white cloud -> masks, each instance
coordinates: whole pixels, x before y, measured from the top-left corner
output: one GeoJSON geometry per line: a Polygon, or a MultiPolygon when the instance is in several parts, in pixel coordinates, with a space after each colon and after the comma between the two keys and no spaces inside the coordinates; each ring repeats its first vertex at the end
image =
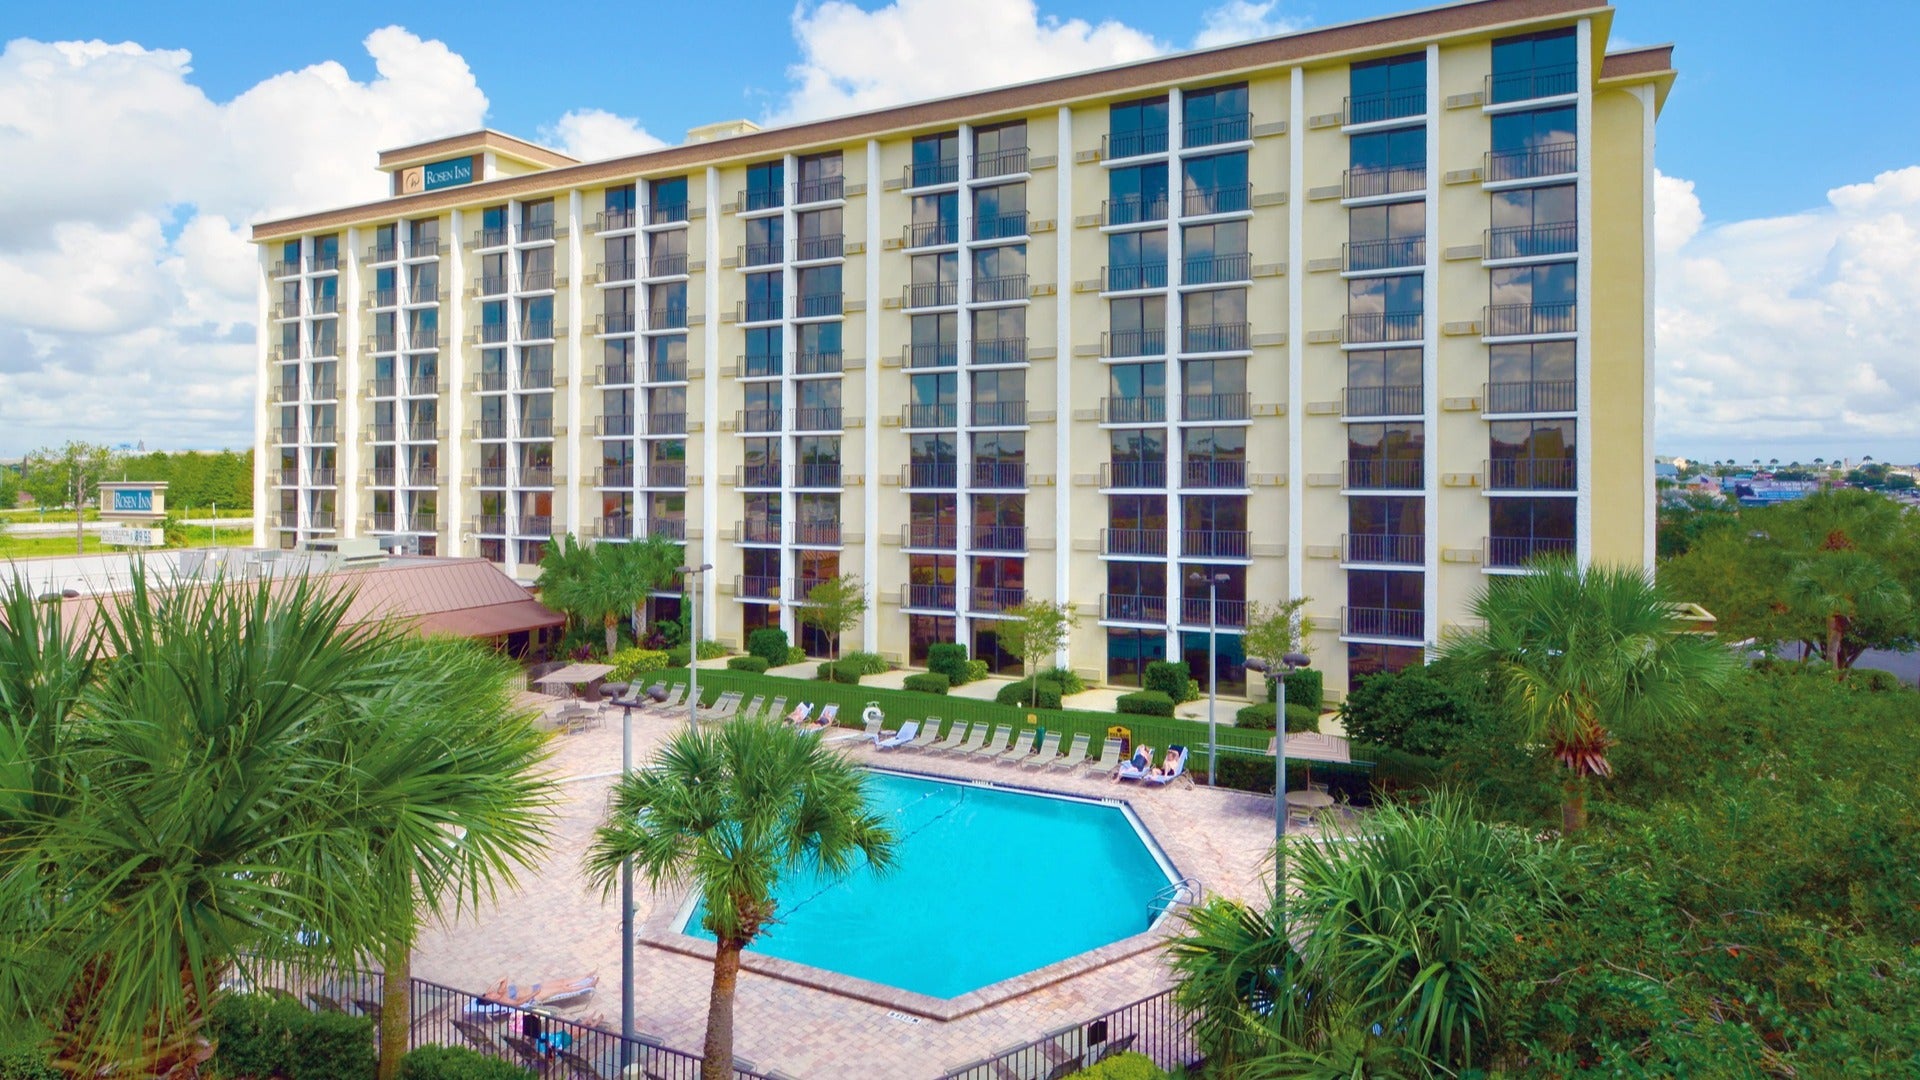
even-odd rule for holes
{"type": "Polygon", "coordinates": [[[1304,21],[1287,17],[1277,17],[1273,13],[1278,4],[1277,0],[1254,2],[1250,0],[1229,0],[1223,4],[1204,13],[1202,19],[1202,28],[1193,41],[1195,48],[1206,48],[1296,31],[1305,25],[1304,21]]]}
{"type": "Polygon", "coordinates": [[[1789,216],[1709,224],[1691,183],[1662,176],[1657,179],[1657,299],[1659,435],[1662,446],[1703,454],[1834,456],[1863,450],[1910,460],[1920,453],[1914,434],[1920,431],[1920,165],[1828,192],[1827,205],[1789,216]]]}
{"type": "Polygon", "coordinates": [[[540,139],[563,153],[580,160],[589,161],[643,152],[665,146],[666,142],[645,130],[638,121],[603,110],[590,108],[570,111],[553,124],[544,126],[540,129],[540,139]]]}

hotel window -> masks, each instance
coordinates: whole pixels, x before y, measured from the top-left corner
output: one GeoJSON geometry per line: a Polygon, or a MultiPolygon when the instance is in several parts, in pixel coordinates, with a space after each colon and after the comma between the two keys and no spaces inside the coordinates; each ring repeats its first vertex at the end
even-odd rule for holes
{"type": "MultiPolygon", "coordinates": [[[[745,222],[746,241],[743,253],[742,266],[752,267],[778,263],[784,260],[784,218],[780,216],[750,219],[745,222]]],[[[684,246],[684,232],[677,231],[671,235],[681,236],[684,246]]]]}
{"type": "Polygon", "coordinates": [[[958,303],[958,252],[943,252],[941,253],[911,256],[910,265],[910,282],[907,288],[906,302],[908,307],[950,306],[958,303]]]}
{"type": "Polygon", "coordinates": [[[408,221],[409,238],[408,243],[408,257],[421,257],[437,255],[439,248],[439,218],[425,218],[408,221]]]}
{"type": "Polygon", "coordinates": [[[1347,425],[1348,455],[1345,483],[1348,488],[1366,490],[1419,490],[1424,484],[1424,424],[1420,422],[1358,423],[1347,425]]]}
{"type": "Polygon", "coordinates": [[[330,234],[313,238],[314,252],[309,270],[323,271],[336,268],[338,264],[339,234],[330,234]]]}
{"type": "Polygon", "coordinates": [[[844,198],[844,163],[842,153],[837,150],[827,153],[803,156],[797,161],[799,171],[797,201],[803,204],[844,198]]]}
{"type": "Polygon", "coordinates": [[[745,350],[741,373],[745,377],[777,376],[783,374],[783,328],[778,326],[745,329],[745,350]]]}
{"type": "Polygon", "coordinates": [[[1121,158],[1166,151],[1168,144],[1169,106],[1167,97],[1162,96],[1111,105],[1109,112],[1109,132],[1106,157],[1121,158]]]}
{"type": "Polygon", "coordinates": [[[1426,95],[1427,71],[1425,53],[1416,53],[1353,64],[1350,74],[1350,93],[1345,120],[1349,124],[1364,124],[1423,115],[1427,110],[1426,95]]]}
{"type": "Polygon", "coordinates": [[[969,301],[977,303],[1006,302],[1026,300],[1028,286],[1026,248],[1025,244],[1013,244],[974,250],[972,254],[972,294],[969,301]]]}
{"type": "Polygon", "coordinates": [[[520,251],[520,290],[525,291],[541,291],[554,289],[556,283],[554,269],[554,247],[546,246],[520,251]]]}
{"type": "Polygon", "coordinates": [[[394,223],[376,226],[372,256],[375,261],[385,261],[397,258],[398,228],[394,223]]]}
{"type": "Polygon", "coordinates": [[[977,178],[988,178],[1026,172],[1028,167],[1027,127],[1025,121],[1014,121],[1007,123],[974,129],[975,151],[973,175],[977,178]]]}
{"type": "Polygon", "coordinates": [[[1161,363],[1109,365],[1109,400],[1103,420],[1110,423],[1163,423],[1166,419],[1165,365],[1161,363]]]}
{"type": "Polygon", "coordinates": [[[1576,114],[1572,106],[1497,114],[1492,117],[1491,151],[1487,158],[1485,178],[1488,183],[1572,174],[1578,170],[1576,114]]]}
{"type": "Polygon", "coordinates": [[[408,298],[410,303],[430,303],[439,301],[439,262],[434,261],[412,264],[407,267],[408,289],[408,298]]]}
{"type": "Polygon", "coordinates": [[[922,494],[909,495],[909,513],[908,546],[917,547],[953,548],[956,542],[957,530],[956,498],[950,494],[922,494]]]}
{"type": "Polygon", "coordinates": [[[1183,193],[1182,213],[1189,216],[1242,212],[1251,209],[1251,190],[1248,178],[1248,157],[1245,151],[1186,159],[1183,163],[1183,193]]]}
{"type": "Polygon", "coordinates": [[[1574,412],[1577,406],[1576,375],[1576,345],[1574,341],[1561,340],[1541,342],[1492,345],[1489,350],[1489,372],[1485,408],[1487,413],[1574,412]]]}
{"type": "Polygon", "coordinates": [[[1354,343],[1420,341],[1423,333],[1423,275],[1408,274],[1348,280],[1349,295],[1346,340],[1354,343]]]}
{"type": "Polygon", "coordinates": [[[1244,359],[1188,360],[1182,363],[1183,420],[1210,422],[1247,420],[1250,414],[1249,397],[1246,388],[1246,362],[1244,359]]]}
{"type": "Polygon", "coordinates": [[[835,378],[801,380],[795,384],[799,400],[796,412],[796,428],[802,430],[830,430],[841,428],[841,396],[842,380],[835,378]]]}
{"type": "Polygon", "coordinates": [[[618,229],[631,228],[635,223],[634,215],[637,194],[635,185],[629,184],[610,187],[605,190],[601,227],[605,229],[618,229]]]}
{"type": "Polygon", "coordinates": [[[1391,350],[1353,350],[1346,354],[1347,372],[1343,411],[1347,417],[1421,415],[1424,410],[1423,383],[1423,352],[1419,349],[1395,349],[1391,350]]]}
{"type": "Polygon", "coordinates": [[[1014,306],[972,311],[972,362],[976,364],[1009,364],[1025,362],[1027,357],[1026,307],[1014,306]]]}
{"type": "Polygon", "coordinates": [[[1250,347],[1247,305],[1248,290],[1242,288],[1190,291],[1182,295],[1183,327],[1182,352],[1219,352],[1244,350],[1250,347]]]}
{"type": "Polygon", "coordinates": [[[1491,272],[1490,304],[1485,332],[1490,337],[1572,333],[1576,331],[1577,263],[1562,262],[1527,266],[1495,268],[1491,272]]]}
{"type": "Polygon", "coordinates": [[[908,425],[914,427],[952,427],[956,425],[957,375],[951,372],[933,374],[917,374],[910,377],[910,404],[908,410],[908,425]]]}
{"type": "Polygon", "coordinates": [[[1576,548],[1577,500],[1568,498],[1540,498],[1512,497],[1489,499],[1489,537],[1486,557],[1488,567],[1505,569],[1521,567],[1534,558],[1546,556],[1572,556],[1576,548]]]}
{"type": "Polygon", "coordinates": [[[1111,347],[1110,355],[1117,357],[1154,355],[1166,352],[1166,299],[1163,295],[1110,300],[1111,347]]]}
{"type": "Polygon", "coordinates": [[[749,211],[769,209],[783,205],[782,191],[784,182],[784,161],[771,161],[752,165],[747,168],[745,197],[742,209],[749,211]]]}
{"type": "Polygon", "coordinates": [[[1167,282],[1168,235],[1166,229],[1148,229],[1112,234],[1108,237],[1109,249],[1106,288],[1110,291],[1165,288],[1167,282]]]}
{"type": "Polygon", "coordinates": [[[1374,674],[1398,672],[1408,667],[1420,666],[1426,663],[1425,649],[1420,646],[1402,646],[1373,643],[1349,643],[1347,647],[1349,687],[1358,686],[1360,682],[1374,674]]]}
{"type": "Polygon", "coordinates": [[[1027,390],[1025,368],[984,370],[972,375],[972,423],[979,426],[1020,425],[1026,423],[1027,390]]]}
{"type": "Polygon", "coordinates": [[[1495,421],[1489,424],[1490,450],[1486,482],[1488,490],[1546,490],[1573,491],[1576,487],[1576,421],[1572,419],[1495,421]]]}
{"type": "Polygon", "coordinates": [[[649,234],[647,238],[648,263],[647,277],[666,277],[686,274],[688,269],[687,254],[687,230],[670,230],[649,234]]]}
{"type": "Polygon", "coordinates": [[[841,517],[840,498],[838,494],[809,492],[796,495],[796,524],[795,543],[809,545],[837,545],[841,543],[841,517]]]}
{"type": "Polygon", "coordinates": [[[844,253],[843,230],[843,210],[839,206],[825,209],[801,212],[797,216],[798,237],[795,254],[796,259],[803,261],[841,257],[844,253]]]}
{"type": "Polygon", "coordinates": [[[1572,183],[1515,188],[1492,193],[1491,221],[1486,258],[1495,260],[1552,256],[1575,253],[1578,245],[1576,187],[1572,183]]]}
{"type": "Polygon", "coordinates": [[[1182,284],[1191,285],[1234,282],[1249,279],[1252,275],[1248,248],[1248,224],[1244,219],[1206,224],[1185,226],[1182,231],[1182,284]]]}
{"type": "Polygon", "coordinates": [[[1495,40],[1492,46],[1492,73],[1488,81],[1488,104],[1499,104],[1574,93],[1577,88],[1577,48],[1575,30],[1570,27],[1550,31],[1495,40]]]}
{"type": "Polygon", "coordinates": [[[913,196],[911,222],[908,228],[908,247],[918,247],[958,243],[958,196],[956,192],[913,196]]]}
{"type": "Polygon", "coordinates": [[[1168,549],[1168,500],[1162,495],[1115,495],[1108,498],[1108,523],[1103,549],[1106,555],[1164,557],[1168,549]]]}
{"type": "Polygon", "coordinates": [[[776,432],[781,430],[782,393],[780,384],[776,382],[753,382],[744,384],[741,388],[742,409],[739,421],[739,430],[747,432],[776,432]]]}
{"type": "Polygon", "coordinates": [[[687,178],[683,176],[650,181],[650,201],[648,221],[652,225],[685,222],[689,219],[688,186],[687,178]]]}
{"type": "Polygon", "coordinates": [[[954,487],[956,482],[957,445],[951,433],[922,433],[909,436],[909,478],[913,487],[954,487]]]}
{"type": "Polygon", "coordinates": [[[521,242],[547,240],[554,238],[554,203],[552,198],[538,201],[522,203],[520,207],[520,226],[518,238],[521,242]]]}
{"type": "Polygon", "coordinates": [[[1344,195],[1349,198],[1362,198],[1423,191],[1426,180],[1425,171],[1427,150],[1425,126],[1418,126],[1352,136],[1349,140],[1350,167],[1344,195]]]}
{"type": "Polygon", "coordinates": [[[1423,199],[1399,203],[1352,208],[1349,212],[1349,235],[1344,266],[1345,270],[1360,272],[1417,267],[1425,262],[1425,227],[1426,203],[1423,199]]]}
{"type": "Polygon", "coordinates": [[[914,187],[955,182],[958,178],[959,139],[957,131],[917,137],[912,142],[912,164],[909,170],[908,186],[914,187]]]}
{"type": "Polygon", "coordinates": [[[1248,140],[1251,134],[1247,84],[1239,84],[1183,93],[1183,145],[1190,148],[1248,140]]]}
{"type": "Polygon", "coordinates": [[[1420,573],[1388,570],[1349,570],[1347,574],[1347,607],[1344,631],[1354,636],[1371,636],[1420,640],[1424,635],[1424,575],[1420,573]]]}
{"type": "Polygon", "coordinates": [[[1424,498],[1416,496],[1356,496],[1348,499],[1349,527],[1342,556],[1347,562],[1410,565],[1421,565],[1424,559],[1424,498]]]}
{"type": "MultiPolygon", "coordinates": [[[[927,661],[931,643],[954,643],[956,639],[956,619],[950,616],[916,614],[909,616],[909,662],[913,664],[923,664],[927,661]]],[[[951,561],[949,558],[947,578],[951,590],[952,572],[951,561]]],[[[952,607],[950,600],[946,607],[952,607]]]]}
{"type": "Polygon", "coordinates": [[[843,298],[841,265],[803,267],[798,273],[797,289],[799,309],[795,314],[799,317],[821,317],[841,314],[843,298]]]}
{"type": "Polygon", "coordinates": [[[687,325],[687,282],[679,281],[651,285],[647,286],[649,305],[649,326],[653,329],[684,329],[687,325]]]}
{"type": "Polygon", "coordinates": [[[1164,429],[1143,428],[1139,429],[1110,430],[1109,471],[1106,484],[1115,487],[1165,487],[1167,453],[1164,429]]]}
{"type": "Polygon", "coordinates": [[[481,228],[478,240],[479,246],[488,247],[503,245],[507,242],[507,221],[508,207],[504,205],[483,208],[481,216],[481,228]]]}
{"type": "Polygon", "coordinates": [[[1027,201],[1027,189],[1024,182],[980,187],[973,191],[974,241],[989,241],[1022,236],[1028,232],[1027,201]]]}
{"type": "Polygon", "coordinates": [[[749,274],[745,276],[745,296],[742,309],[742,322],[758,322],[779,319],[783,315],[784,276],[780,271],[771,273],[749,274]]]}
{"type": "Polygon", "coordinates": [[[1106,224],[1119,225],[1163,220],[1167,217],[1168,169],[1165,162],[1154,164],[1112,169],[1108,171],[1109,187],[1106,224]]]}
{"type": "Polygon", "coordinates": [[[915,368],[952,366],[957,363],[957,317],[951,313],[911,315],[908,367],[915,368]]]}

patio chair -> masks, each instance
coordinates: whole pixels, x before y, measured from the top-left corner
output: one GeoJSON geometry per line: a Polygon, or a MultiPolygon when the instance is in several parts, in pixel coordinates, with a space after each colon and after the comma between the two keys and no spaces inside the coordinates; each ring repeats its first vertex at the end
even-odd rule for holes
{"type": "Polygon", "coordinates": [[[610,1080],[611,1074],[600,1070],[593,1062],[571,1049],[557,1050],[557,1060],[570,1070],[572,1075],[585,1080],[610,1080]]]}
{"type": "Polygon", "coordinates": [[[1108,737],[1104,742],[1100,755],[1097,759],[1087,759],[1078,765],[1079,771],[1111,771],[1122,757],[1124,744],[1122,739],[1115,737],[1108,737]]]}
{"type": "Polygon", "coordinates": [[[585,977],[544,989],[537,994],[532,1004],[539,1007],[562,1008],[583,1004],[596,990],[599,979],[597,973],[585,977]]]}
{"type": "Polygon", "coordinates": [[[970,752],[976,758],[989,759],[1010,751],[1018,739],[1011,724],[996,725],[990,739],[970,752]]]}
{"type": "Polygon", "coordinates": [[[1073,740],[1064,756],[1046,761],[1044,766],[1049,770],[1075,771],[1086,763],[1091,736],[1087,733],[1080,733],[1075,735],[1073,740]]]}
{"type": "MultiPolygon", "coordinates": [[[[948,752],[956,756],[970,756],[986,746],[991,735],[992,727],[987,721],[974,724],[967,740],[952,747],[948,752]]],[[[1004,725],[1001,734],[1005,734],[1004,725]]]]}
{"type": "Polygon", "coordinates": [[[885,738],[875,737],[874,741],[877,749],[886,750],[902,747],[912,742],[919,733],[920,722],[909,720],[892,736],[885,738]]]}
{"type": "Polygon", "coordinates": [[[783,714],[782,718],[786,723],[798,726],[809,725],[814,707],[812,703],[803,700],[797,703],[791,711],[783,714]]]}
{"type": "Polygon", "coordinates": [[[1024,768],[1038,768],[1049,767],[1053,762],[1058,760],[1062,733],[1058,732],[1048,732],[1035,754],[1018,762],[1024,768]]]}
{"type": "Polygon", "coordinates": [[[501,1039],[523,1066],[537,1073],[541,1072],[546,1064],[544,1056],[532,1041],[518,1035],[502,1034],[501,1039]]]}
{"type": "Polygon", "coordinates": [[[1115,771],[1116,778],[1120,780],[1141,780],[1154,771],[1152,748],[1143,744],[1136,747],[1131,758],[1124,762],[1119,763],[1115,771]]]}
{"type": "Polygon", "coordinates": [[[454,1027],[468,1043],[481,1052],[493,1056],[502,1056],[503,1048],[490,1030],[470,1021],[458,1018],[451,1018],[454,1027]]]}
{"type": "Polygon", "coordinates": [[[1163,768],[1157,771],[1141,777],[1149,786],[1165,786],[1185,777],[1189,755],[1186,746],[1170,745],[1163,757],[1163,768]]]}
{"type": "Polygon", "coordinates": [[[751,698],[748,702],[740,711],[739,715],[743,718],[751,720],[759,718],[766,703],[766,695],[758,694],[751,698]]]}
{"type": "Polygon", "coordinates": [[[999,764],[1010,764],[1026,760],[1038,750],[1041,741],[1045,734],[1044,729],[1037,728],[1030,733],[1024,732],[1006,752],[995,757],[995,762],[999,764]]]}
{"type": "Polygon", "coordinates": [[[737,714],[742,696],[740,692],[729,691],[721,695],[713,705],[700,710],[697,715],[700,722],[719,722],[730,718],[737,714]]]}
{"type": "Polygon", "coordinates": [[[666,699],[656,704],[650,702],[649,707],[660,712],[670,712],[684,705],[688,687],[683,683],[672,686],[666,699]]]}
{"type": "Polygon", "coordinates": [[[1135,1042],[1138,1034],[1130,1034],[1119,1039],[1108,1042],[1100,1050],[1093,1063],[1095,1064],[1108,1058],[1127,1052],[1135,1042]]]}
{"type": "MultiPolygon", "coordinates": [[[[956,719],[950,727],[945,738],[939,741],[927,744],[923,747],[928,753],[941,754],[954,751],[965,743],[970,727],[970,722],[956,719]]],[[[936,730],[938,725],[932,725],[936,730]]]]}
{"type": "Polygon", "coordinates": [[[1314,827],[1318,822],[1314,811],[1310,808],[1287,805],[1286,820],[1287,828],[1291,829],[1297,825],[1303,827],[1314,827]]]}
{"type": "Polygon", "coordinates": [[[837,703],[826,703],[814,723],[821,727],[828,727],[836,725],[841,706],[837,703]]]}
{"type": "Polygon", "coordinates": [[[768,705],[764,715],[768,720],[784,718],[788,699],[786,695],[775,696],[768,705]]]}
{"type": "Polygon", "coordinates": [[[911,742],[906,744],[905,748],[915,750],[925,750],[936,744],[942,723],[941,718],[937,716],[928,716],[925,720],[919,735],[911,742]]]}

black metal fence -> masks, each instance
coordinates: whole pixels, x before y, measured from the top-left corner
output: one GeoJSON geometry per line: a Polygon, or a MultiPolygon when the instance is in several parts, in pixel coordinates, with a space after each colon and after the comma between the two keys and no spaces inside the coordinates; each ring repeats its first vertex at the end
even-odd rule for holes
{"type": "Polygon", "coordinates": [[[1189,1019],[1175,1003],[1170,989],[1077,1024],[1058,1028],[1033,1041],[947,1071],[939,1080],[1060,1080],[1106,1057],[1129,1051],[1143,1054],[1165,1069],[1184,1068],[1198,1063],[1199,1055],[1189,1019]]]}

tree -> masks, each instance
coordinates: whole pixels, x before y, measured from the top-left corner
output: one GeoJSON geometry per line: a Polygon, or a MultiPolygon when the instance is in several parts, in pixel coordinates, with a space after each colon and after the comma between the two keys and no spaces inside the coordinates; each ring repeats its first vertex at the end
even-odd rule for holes
{"type": "Polygon", "coordinates": [[[583,624],[600,624],[605,636],[606,656],[617,650],[619,618],[630,615],[634,605],[632,583],[616,564],[618,556],[609,554],[610,544],[582,545],[570,534],[563,534],[555,543],[548,545],[541,561],[540,596],[544,602],[583,624]]]}
{"type": "Polygon", "coordinates": [[[1669,594],[1640,568],[1597,566],[1583,570],[1567,559],[1537,560],[1529,574],[1491,580],[1471,605],[1480,627],[1451,637],[1443,645],[1443,656],[1485,674],[1498,701],[1527,730],[1529,741],[1544,744],[1569,773],[1563,787],[1562,826],[1568,834],[1585,827],[1588,783],[1611,774],[1607,753],[1617,731],[1650,732],[1697,712],[1701,697],[1726,681],[1734,667],[1732,655],[1713,639],[1690,633],[1669,594]]]}
{"type": "Polygon", "coordinates": [[[713,730],[684,731],[672,738],[647,769],[622,777],[614,786],[607,818],[597,829],[586,859],[589,878],[610,894],[628,858],[655,890],[691,883],[706,908],[702,925],[717,939],[702,1071],[703,1080],[729,1080],[732,1076],[733,1006],[741,953],[778,917],[774,893],[784,876],[806,870],[836,880],[854,872],[862,861],[878,873],[891,866],[895,835],[864,801],[865,772],[809,735],[773,720],[732,722],[713,730]]]}
{"type": "Polygon", "coordinates": [[[615,580],[615,587],[627,597],[631,632],[638,641],[643,620],[642,612],[650,595],[675,581],[676,570],[686,562],[684,544],[659,533],[652,533],[643,539],[621,544],[603,543],[595,546],[606,549],[599,553],[609,564],[607,571],[615,580]]]}
{"type": "Polygon", "coordinates": [[[1842,679],[1855,658],[1846,654],[1843,643],[1849,630],[1861,619],[1911,616],[1914,600],[1882,565],[1856,550],[1846,549],[1804,560],[1796,565],[1786,584],[1787,593],[1801,608],[1822,615],[1826,632],[1823,651],[1832,667],[1836,679],[1842,679]]]}
{"type": "Polygon", "coordinates": [[[20,476],[12,467],[0,466],[0,510],[12,509],[17,506],[20,489],[20,476]]]}
{"type": "Polygon", "coordinates": [[[110,449],[102,445],[70,441],[58,449],[45,448],[28,452],[22,464],[22,485],[41,506],[71,505],[75,512],[76,553],[84,553],[84,509],[96,499],[99,484],[108,477],[116,466],[116,457],[110,449]]]}
{"type": "Polygon", "coordinates": [[[803,603],[795,608],[795,617],[804,624],[813,627],[830,636],[832,643],[832,660],[838,661],[841,635],[858,624],[869,606],[865,585],[856,574],[843,574],[819,582],[809,590],[803,603]]]}
{"type": "Polygon", "coordinates": [[[1006,617],[989,624],[1001,647],[1022,659],[1023,674],[1030,685],[1034,707],[1038,704],[1038,683],[1034,673],[1041,663],[1064,648],[1078,617],[1071,604],[1030,598],[1006,610],[1006,617]]]}
{"type": "Polygon", "coordinates": [[[1271,603],[1252,601],[1246,607],[1242,645],[1245,657],[1259,660],[1266,664],[1270,679],[1281,678],[1286,670],[1285,658],[1290,652],[1311,653],[1311,636],[1315,628],[1313,620],[1302,613],[1305,606],[1312,601],[1310,597],[1299,597],[1271,603]]]}
{"type": "Polygon", "coordinates": [[[231,977],[246,979],[281,962],[351,961],[369,952],[398,967],[400,986],[419,911],[447,912],[477,901],[538,850],[540,810],[553,789],[533,771],[545,740],[512,705],[513,668],[465,642],[418,642],[387,628],[346,625],[350,594],[304,581],[158,588],[143,579],[98,615],[94,632],[78,634],[15,582],[0,597],[0,836],[0,1022],[39,1025],[59,1067],[77,1075],[191,1075],[213,1050],[205,1041],[208,1010],[231,977]]]}

